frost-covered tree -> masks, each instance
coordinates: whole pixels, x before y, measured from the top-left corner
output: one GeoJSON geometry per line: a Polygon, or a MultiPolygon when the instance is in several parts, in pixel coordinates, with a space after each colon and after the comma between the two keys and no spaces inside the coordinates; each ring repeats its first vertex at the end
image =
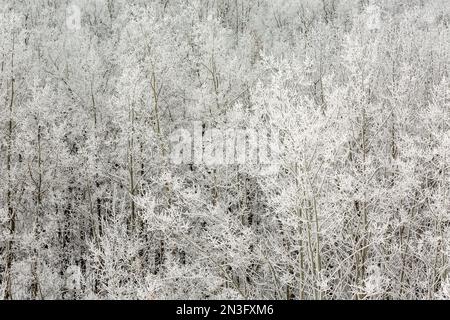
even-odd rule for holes
{"type": "Polygon", "coordinates": [[[449,299],[450,289],[449,271],[449,122],[450,10],[446,1],[330,0],[286,1],[252,0],[185,1],[177,0],[113,0],[27,1],[0,1],[0,297],[6,299],[449,299]]]}

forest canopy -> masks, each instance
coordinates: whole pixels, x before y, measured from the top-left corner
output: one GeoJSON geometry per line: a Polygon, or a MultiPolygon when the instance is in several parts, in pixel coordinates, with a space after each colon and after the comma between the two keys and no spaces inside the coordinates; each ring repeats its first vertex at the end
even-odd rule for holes
{"type": "Polygon", "coordinates": [[[449,201],[450,99],[450,6],[448,0],[148,0],[28,0],[0,2],[0,299],[450,299],[450,205],[449,201]]]}

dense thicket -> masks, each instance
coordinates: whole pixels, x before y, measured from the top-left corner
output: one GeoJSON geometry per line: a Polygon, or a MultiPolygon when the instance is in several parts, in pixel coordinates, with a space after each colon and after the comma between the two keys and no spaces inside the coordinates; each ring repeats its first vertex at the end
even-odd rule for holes
{"type": "Polygon", "coordinates": [[[448,1],[404,0],[218,0],[214,1],[73,0],[0,0],[0,284],[2,299],[191,299],[428,299],[450,298],[449,122],[450,118],[450,7],[448,1]],[[252,162],[231,165],[177,164],[171,161],[171,133],[180,128],[188,128],[197,121],[205,128],[251,128],[279,135],[282,147],[276,173],[262,174],[259,165],[252,162]]]}

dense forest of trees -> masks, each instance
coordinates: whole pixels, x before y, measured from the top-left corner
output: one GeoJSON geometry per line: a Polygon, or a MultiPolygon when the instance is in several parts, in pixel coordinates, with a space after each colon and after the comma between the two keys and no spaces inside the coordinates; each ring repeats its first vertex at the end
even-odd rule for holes
{"type": "Polygon", "coordinates": [[[448,0],[130,0],[0,0],[0,299],[450,299],[450,181],[449,177],[450,125],[450,8],[448,0]],[[231,128],[252,129],[277,137],[280,145],[275,171],[262,174],[260,162],[246,161],[209,165],[203,161],[173,161],[173,133],[200,123],[200,139],[209,128],[223,131],[231,128]]]}

